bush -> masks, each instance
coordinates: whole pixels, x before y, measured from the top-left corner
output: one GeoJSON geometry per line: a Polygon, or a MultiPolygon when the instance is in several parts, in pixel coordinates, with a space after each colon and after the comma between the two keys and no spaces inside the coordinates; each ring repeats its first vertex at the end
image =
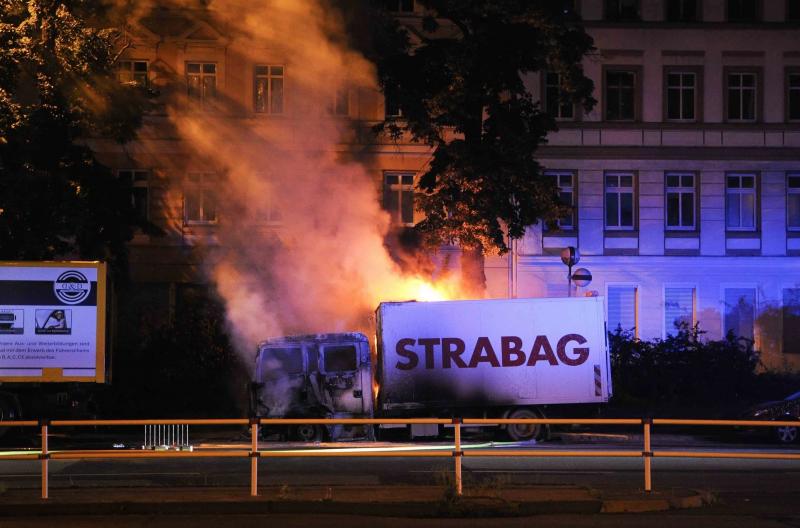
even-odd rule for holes
{"type": "Polygon", "coordinates": [[[638,413],[666,415],[677,417],[728,415],[751,401],[757,395],[759,355],[753,348],[753,342],[730,334],[723,340],[702,340],[699,327],[682,326],[677,333],[662,340],[643,341],[620,329],[609,335],[614,396],[611,403],[614,407],[638,413]]]}

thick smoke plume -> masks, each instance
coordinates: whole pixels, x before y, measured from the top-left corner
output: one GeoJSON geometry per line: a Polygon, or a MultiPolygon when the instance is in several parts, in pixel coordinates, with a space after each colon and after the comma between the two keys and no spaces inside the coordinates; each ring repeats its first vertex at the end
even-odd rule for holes
{"type": "MultiPolygon", "coordinates": [[[[230,119],[230,111],[243,103],[219,91],[217,111],[197,111],[187,99],[177,100],[168,112],[180,138],[221,177],[219,190],[217,242],[206,249],[208,275],[225,305],[237,346],[250,357],[254,344],[267,337],[295,333],[369,329],[369,316],[380,301],[418,299],[428,278],[415,270],[403,269],[392,259],[383,244],[391,222],[380,206],[380,183],[342,147],[351,131],[348,121],[331,117],[326,111],[333,100],[336,87],[348,89],[351,94],[376,92],[373,65],[344,45],[343,26],[335,11],[316,0],[276,0],[255,3],[243,0],[211,0],[206,11],[228,39],[225,79],[242,77],[241,86],[246,86],[254,64],[268,64],[273,60],[285,66],[284,116],[253,117],[240,111],[241,118],[230,119]],[[275,207],[280,211],[280,226],[276,229],[267,221],[275,207]],[[232,72],[234,63],[248,66],[245,72],[232,72]]],[[[456,297],[457,277],[443,277],[437,285],[448,297],[456,297]]]]}

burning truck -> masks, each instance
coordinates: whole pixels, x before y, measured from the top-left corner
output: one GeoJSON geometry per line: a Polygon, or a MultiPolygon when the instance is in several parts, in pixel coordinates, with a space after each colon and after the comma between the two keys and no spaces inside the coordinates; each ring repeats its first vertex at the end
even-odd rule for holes
{"type": "MultiPolygon", "coordinates": [[[[606,402],[612,392],[602,297],[422,302],[382,302],[376,312],[376,334],[373,347],[363,333],[335,333],[274,337],[258,344],[251,402],[255,416],[271,418],[366,418],[432,417],[541,418],[551,406],[606,402]]],[[[372,438],[372,427],[300,425],[282,431],[295,440],[372,438]]],[[[539,425],[506,425],[505,431],[511,439],[521,441],[534,439],[544,431],[539,425]]],[[[411,437],[437,435],[437,425],[411,425],[411,437]]]]}

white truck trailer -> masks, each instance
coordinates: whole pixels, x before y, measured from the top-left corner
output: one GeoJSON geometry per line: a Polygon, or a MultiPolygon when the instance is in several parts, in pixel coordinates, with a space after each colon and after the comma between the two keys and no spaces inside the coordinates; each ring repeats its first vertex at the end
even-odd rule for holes
{"type": "MultiPolygon", "coordinates": [[[[253,387],[254,414],[264,417],[461,417],[526,418],[543,417],[546,406],[606,402],[612,392],[602,297],[423,302],[389,302],[380,304],[376,316],[377,335],[372,350],[367,336],[359,333],[320,334],[271,338],[259,344],[253,387]]],[[[306,440],[317,439],[326,434],[333,439],[364,435],[359,428],[298,426],[289,431],[293,437],[306,440]]],[[[529,425],[508,425],[505,430],[513,440],[526,440],[538,436],[543,428],[529,425]]],[[[411,430],[412,435],[429,435],[431,431],[423,426],[411,430]]]]}

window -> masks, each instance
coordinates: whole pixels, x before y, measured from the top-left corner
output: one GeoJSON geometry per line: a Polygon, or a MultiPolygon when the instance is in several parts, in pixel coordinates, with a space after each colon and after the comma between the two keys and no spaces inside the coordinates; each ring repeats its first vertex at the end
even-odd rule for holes
{"type": "Polygon", "coordinates": [[[695,72],[673,71],[666,71],[666,113],[667,120],[674,121],[692,121],[696,120],[696,107],[697,95],[699,91],[697,88],[697,75],[695,72]]]}
{"type": "Polygon", "coordinates": [[[789,173],[787,176],[787,226],[790,231],[800,231],[800,173],[789,173]]]}
{"type": "Polygon", "coordinates": [[[786,104],[787,108],[787,116],[790,121],[800,121],[800,72],[789,72],[787,75],[787,100],[786,104]]]}
{"type": "Polygon", "coordinates": [[[257,180],[262,182],[261,192],[256,199],[259,201],[256,214],[256,224],[276,225],[281,223],[283,219],[276,190],[278,185],[270,175],[261,173],[256,175],[257,180]]]}
{"type": "Polygon", "coordinates": [[[638,113],[638,105],[636,100],[637,94],[638,72],[633,70],[610,69],[605,71],[605,120],[636,120],[638,113]]]}
{"type": "Polygon", "coordinates": [[[345,86],[337,86],[329,103],[328,112],[331,115],[345,117],[349,115],[349,89],[345,86]]]}
{"type": "Polygon", "coordinates": [[[386,86],[384,91],[385,115],[386,118],[399,118],[403,116],[403,113],[400,104],[398,94],[398,88],[386,86]]]}
{"type": "Polygon", "coordinates": [[[636,286],[620,285],[609,285],[607,292],[607,313],[608,331],[613,332],[620,328],[624,331],[632,331],[635,337],[637,334],[637,300],[638,289],[636,286]]]}
{"type": "Polygon", "coordinates": [[[639,0],[605,0],[604,19],[610,21],[636,21],[640,19],[639,6],[639,0]]]}
{"type": "Polygon", "coordinates": [[[384,196],[383,205],[385,210],[390,213],[393,224],[408,225],[413,225],[414,221],[414,173],[384,173],[384,196]]]}
{"type": "Polygon", "coordinates": [[[675,335],[680,327],[684,325],[692,327],[695,321],[695,287],[665,287],[664,292],[665,336],[675,335]]]}
{"type": "Polygon", "coordinates": [[[278,379],[287,375],[295,375],[303,373],[302,349],[299,347],[273,347],[262,349],[260,362],[263,376],[265,380],[269,380],[278,379]]]}
{"type": "MultiPolygon", "coordinates": [[[[572,172],[556,171],[548,171],[544,173],[545,177],[552,178],[554,185],[559,189],[559,197],[562,203],[574,208],[574,197],[575,197],[573,180],[574,176],[572,172]]],[[[544,227],[545,231],[558,230],[570,231],[575,229],[574,209],[572,213],[557,220],[555,224],[549,224],[545,223],[544,227]]]]}
{"type": "Polygon", "coordinates": [[[696,207],[695,200],[695,175],[691,173],[666,173],[665,178],[665,192],[666,230],[694,230],[696,225],[695,216],[696,207]]]}
{"type": "Polygon", "coordinates": [[[117,63],[117,78],[119,82],[126,83],[133,82],[145,87],[148,85],[148,61],[122,60],[117,63]]]}
{"type": "Polygon", "coordinates": [[[204,107],[210,105],[216,97],[216,87],[217,73],[216,64],[212,63],[187,63],[187,86],[189,98],[198,102],[204,107]]]}
{"type": "Polygon", "coordinates": [[[254,71],[254,111],[258,113],[273,114],[282,114],[284,107],[283,101],[284,95],[284,68],[280,66],[257,65],[254,71]]]}
{"type": "Polygon", "coordinates": [[[727,10],[727,20],[730,22],[755,22],[759,20],[759,5],[758,0],[727,0],[726,4],[727,10]]]}
{"type": "Polygon", "coordinates": [[[786,17],[787,21],[795,22],[800,21],[800,0],[787,0],[786,17]]]}
{"type": "Polygon", "coordinates": [[[800,353],[800,288],[785,288],[782,293],[783,301],[782,311],[783,341],[783,353],[800,353]]]}
{"type": "Polygon", "coordinates": [[[126,170],[117,170],[118,178],[122,181],[131,186],[131,202],[134,209],[139,220],[145,221],[149,219],[149,191],[148,187],[149,177],[149,171],[143,170],[126,170]]]}
{"type": "Polygon", "coordinates": [[[217,206],[218,178],[215,173],[201,172],[192,172],[187,175],[187,179],[184,188],[184,219],[186,224],[213,224],[217,222],[217,206]]]}
{"type": "Polygon", "coordinates": [[[548,72],[545,75],[545,108],[547,113],[555,119],[566,120],[570,120],[574,118],[574,105],[570,102],[563,100],[564,93],[561,86],[560,75],[556,73],[548,72]]]}
{"type": "Polygon", "coordinates": [[[324,368],[325,372],[340,372],[355,371],[357,368],[357,354],[355,345],[341,345],[337,346],[325,346],[323,352],[324,368]]]}
{"type": "Polygon", "coordinates": [[[728,174],[726,180],[726,228],[730,231],[754,231],[756,227],[756,205],[755,174],[728,174]]]}
{"type": "Polygon", "coordinates": [[[727,87],[726,91],[727,103],[727,121],[755,121],[757,117],[756,105],[757,101],[757,87],[758,75],[754,72],[729,72],[727,75],[727,87]]]}
{"type": "Polygon", "coordinates": [[[756,290],[753,288],[732,288],[724,290],[724,320],[723,335],[727,336],[728,332],[732,332],[735,337],[743,337],[752,340],[754,339],[755,308],[756,304],[756,290]]]}
{"type": "Polygon", "coordinates": [[[666,20],[670,22],[690,22],[698,20],[698,0],[668,0],[666,3],[666,20]]]}
{"type": "Polygon", "coordinates": [[[384,5],[385,9],[391,12],[404,13],[413,13],[414,9],[414,0],[383,0],[384,5]]]}
{"type": "Polygon", "coordinates": [[[605,178],[605,227],[609,230],[632,230],[634,227],[634,175],[630,173],[606,173],[605,178]]]}

